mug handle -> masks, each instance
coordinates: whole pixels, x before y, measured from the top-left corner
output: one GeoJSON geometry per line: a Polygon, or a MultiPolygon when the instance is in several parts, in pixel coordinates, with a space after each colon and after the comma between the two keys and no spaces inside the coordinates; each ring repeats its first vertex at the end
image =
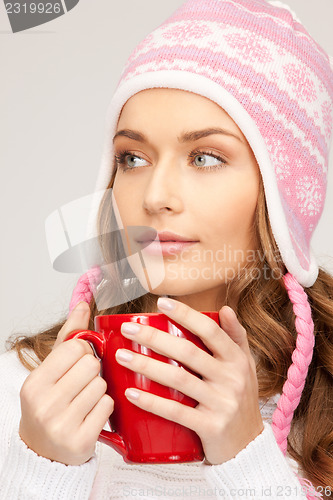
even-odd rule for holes
{"type": "MultiPolygon", "coordinates": [[[[101,333],[89,330],[75,330],[64,340],[66,341],[74,338],[86,340],[91,346],[96,356],[99,360],[103,359],[105,348],[105,339],[103,334],[101,333]]],[[[108,431],[103,429],[100,433],[98,440],[103,443],[111,446],[119,453],[124,457],[127,453],[127,448],[122,437],[114,431],[108,431]]]]}

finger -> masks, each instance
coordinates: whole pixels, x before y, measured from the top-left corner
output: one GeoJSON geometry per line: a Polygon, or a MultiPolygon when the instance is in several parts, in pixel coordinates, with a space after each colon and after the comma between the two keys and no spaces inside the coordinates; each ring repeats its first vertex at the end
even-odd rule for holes
{"type": "Polygon", "coordinates": [[[184,338],[177,337],[171,334],[150,326],[137,323],[123,323],[121,327],[121,333],[126,337],[142,345],[151,349],[157,353],[179,362],[203,377],[207,380],[212,380],[216,379],[216,373],[221,370],[220,362],[211,355],[199,348],[192,342],[184,338]]]}
{"type": "Polygon", "coordinates": [[[250,354],[250,350],[248,342],[247,333],[245,329],[239,322],[235,313],[233,309],[228,306],[223,306],[219,313],[220,323],[224,330],[229,336],[246,354],[250,354]]]}
{"type": "Polygon", "coordinates": [[[37,377],[45,385],[54,385],[68,370],[72,368],[75,363],[86,354],[92,354],[93,352],[89,344],[85,340],[79,339],[72,339],[62,343],[46,357],[42,364],[37,367],[30,375],[30,377],[37,377]]]}
{"type": "Polygon", "coordinates": [[[70,315],[68,319],[60,330],[55,343],[53,349],[57,347],[61,343],[65,340],[70,333],[75,330],[84,329],[82,330],[88,329],[90,314],[90,310],[89,306],[86,302],[82,301],[77,305],[70,315]]]}
{"type": "Polygon", "coordinates": [[[158,299],[157,304],[158,308],[165,314],[174,320],[199,337],[214,355],[219,358],[228,358],[232,359],[235,352],[234,343],[218,324],[212,319],[198,311],[195,310],[185,304],[172,299],[167,299],[163,297],[158,299]]]}
{"type": "Polygon", "coordinates": [[[52,389],[51,395],[52,399],[57,406],[57,408],[66,408],[79,393],[95,378],[100,374],[100,362],[91,354],[86,354],[78,360],[71,369],[66,372],[64,376],[60,378],[52,389]]]}
{"type": "Polygon", "coordinates": [[[125,349],[118,349],[116,353],[116,359],[118,363],[127,368],[165,386],[177,390],[206,406],[210,406],[212,399],[212,391],[206,382],[185,370],[184,368],[156,360],[145,355],[137,354],[125,349]]]}
{"type": "Polygon", "coordinates": [[[94,407],[88,414],[82,423],[80,429],[81,439],[83,439],[87,442],[91,442],[92,440],[97,441],[100,433],[113,411],[114,405],[113,399],[108,395],[104,394],[99,400],[94,407]]]}
{"type": "Polygon", "coordinates": [[[202,414],[196,409],[175,401],[164,398],[147,392],[132,388],[130,388],[125,391],[125,395],[129,401],[138,407],[184,426],[196,432],[196,430],[202,427],[202,414]]]}
{"type": "Polygon", "coordinates": [[[73,400],[69,406],[67,412],[69,422],[72,422],[76,425],[81,425],[86,418],[100,400],[106,393],[107,385],[105,380],[101,376],[96,376],[73,400]]]}

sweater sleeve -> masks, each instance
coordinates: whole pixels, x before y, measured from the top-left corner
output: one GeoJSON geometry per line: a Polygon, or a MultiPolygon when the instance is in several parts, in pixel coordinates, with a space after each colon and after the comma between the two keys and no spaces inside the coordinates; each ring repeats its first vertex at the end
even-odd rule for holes
{"type": "Polygon", "coordinates": [[[268,422],[264,422],[264,429],[261,433],[233,458],[220,465],[210,465],[202,464],[207,482],[213,487],[217,498],[230,499],[245,497],[260,499],[264,498],[293,499],[306,499],[306,495],[291,465],[293,461],[284,457],[276,442],[271,426],[268,422]]]}
{"type": "Polygon", "coordinates": [[[63,500],[74,499],[81,500],[88,499],[92,489],[93,483],[97,470],[97,458],[95,454],[85,464],[78,466],[70,466],[39,456],[24,443],[19,434],[19,423],[21,415],[20,400],[19,396],[21,387],[29,372],[22,366],[14,352],[8,352],[0,356],[0,428],[1,432],[0,439],[0,498],[14,500],[63,500]]]}
{"type": "Polygon", "coordinates": [[[95,455],[85,464],[78,466],[68,466],[64,464],[52,461],[38,455],[26,446],[19,436],[18,430],[15,430],[12,435],[7,455],[0,473],[0,498],[7,498],[13,500],[46,500],[68,500],[69,498],[74,500],[84,500],[88,499],[90,494],[97,469],[97,459],[95,455]]]}

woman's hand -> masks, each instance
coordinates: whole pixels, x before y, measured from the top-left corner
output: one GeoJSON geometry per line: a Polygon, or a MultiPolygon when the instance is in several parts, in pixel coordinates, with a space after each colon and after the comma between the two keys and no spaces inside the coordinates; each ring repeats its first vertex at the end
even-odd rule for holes
{"type": "Polygon", "coordinates": [[[82,301],[73,311],[59,333],[54,349],[38,367],[32,371],[23,384],[20,394],[22,415],[19,430],[21,438],[27,445],[31,449],[39,455],[49,459],[69,465],[79,465],[85,463],[93,454],[99,434],[113,410],[113,401],[106,393],[106,383],[103,378],[99,376],[100,368],[100,363],[94,356],[90,345],[84,340],[74,339],[64,342],[65,338],[73,331],[79,329],[87,329],[90,315],[89,306],[82,301]]]}
{"type": "Polygon", "coordinates": [[[117,360],[120,364],[157,382],[175,389],[196,400],[198,404],[195,408],[139,390],[128,389],[125,394],[132,403],[143,409],[180,424],[195,431],[201,439],[206,459],[211,464],[221,464],[231,459],[263,431],[264,427],[258,404],[258,385],[255,362],[250,352],[245,329],[240,325],[233,310],[225,305],[219,312],[221,328],[210,318],[178,301],[164,298],[158,300],[158,308],[165,314],[198,336],[213,354],[212,356],[185,339],[176,337],[149,326],[139,325],[139,332],[134,334],[125,333],[127,322],[122,325],[123,335],[159,353],[177,361],[202,376],[202,380],[180,367],[158,361],[143,355],[120,349],[116,353],[117,360]],[[123,361],[119,358],[124,351],[133,355],[132,361],[123,361]],[[172,309],[162,309],[162,303],[172,304],[172,309]]]}

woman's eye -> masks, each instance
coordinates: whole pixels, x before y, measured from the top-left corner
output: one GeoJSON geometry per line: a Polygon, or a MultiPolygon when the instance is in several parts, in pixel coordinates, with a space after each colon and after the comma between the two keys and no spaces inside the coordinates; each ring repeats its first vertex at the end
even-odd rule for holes
{"type": "Polygon", "coordinates": [[[198,170],[203,172],[208,171],[212,171],[220,169],[225,167],[227,163],[224,158],[217,154],[213,154],[212,152],[194,151],[190,155],[192,165],[198,170]]]}
{"type": "Polygon", "coordinates": [[[127,155],[125,158],[127,166],[132,168],[135,167],[142,166],[142,164],[137,164],[137,160],[138,161],[144,162],[145,160],[137,156],[133,155],[127,155]]]}
{"type": "Polygon", "coordinates": [[[219,159],[209,154],[197,154],[194,158],[194,162],[197,167],[212,167],[217,166],[222,162],[219,159]],[[207,158],[209,159],[211,160],[207,160],[207,158]]]}

